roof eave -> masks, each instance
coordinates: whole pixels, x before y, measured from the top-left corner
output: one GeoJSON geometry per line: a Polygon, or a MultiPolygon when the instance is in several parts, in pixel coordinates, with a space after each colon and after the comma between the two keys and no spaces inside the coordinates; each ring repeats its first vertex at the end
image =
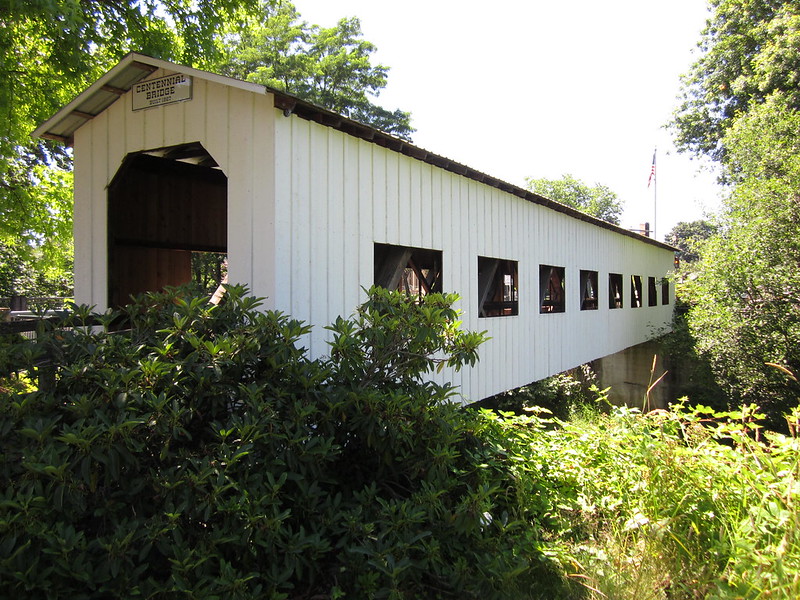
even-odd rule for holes
{"type": "Polygon", "coordinates": [[[180,73],[197,78],[261,94],[267,93],[263,85],[238,80],[133,52],[131,52],[90,86],[31,133],[32,137],[56,140],[71,145],[74,131],[105,110],[119,98],[130,90],[134,83],[140,81],[159,69],[180,73]],[[125,81],[124,85],[112,85],[119,80],[125,81]]]}

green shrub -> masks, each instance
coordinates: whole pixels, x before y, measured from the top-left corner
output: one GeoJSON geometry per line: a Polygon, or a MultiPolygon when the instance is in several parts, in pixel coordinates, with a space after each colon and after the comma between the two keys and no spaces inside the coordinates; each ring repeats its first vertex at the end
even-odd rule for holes
{"type": "Polygon", "coordinates": [[[4,349],[3,368],[36,376],[48,359],[58,366],[50,385],[28,393],[3,393],[0,409],[0,598],[33,598],[540,598],[573,597],[543,546],[550,520],[548,498],[529,496],[535,487],[495,434],[491,421],[446,402],[453,389],[423,380],[423,375],[441,363],[457,367],[475,362],[482,334],[460,332],[452,296],[430,295],[419,306],[400,295],[375,288],[353,318],[332,324],[331,359],[310,361],[300,344],[309,327],[277,312],[258,312],[259,301],[232,285],[225,303],[216,307],[173,291],[148,295],[122,311],[96,316],[103,324],[96,333],[88,326],[89,310],[81,308],[34,344],[21,342],[4,349]],[[130,329],[113,332],[122,320],[130,329]]]}

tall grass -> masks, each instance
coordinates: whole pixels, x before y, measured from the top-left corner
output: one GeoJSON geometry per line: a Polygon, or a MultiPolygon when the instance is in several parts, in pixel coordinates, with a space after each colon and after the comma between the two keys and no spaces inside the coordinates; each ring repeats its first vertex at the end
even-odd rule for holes
{"type": "Polygon", "coordinates": [[[638,600],[800,598],[800,511],[797,506],[800,489],[800,439],[764,431],[757,425],[760,416],[752,405],[735,412],[717,413],[708,408],[679,404],[667,411],[642,412],[636,409],[614,408],[608,413],[590,410],[576,411],[568,421],[545,418],[541,412],[531,417],[484,415],[517,458],[538,477],[536,487],[520,483],[522,502],[526,492],[537,494],[536,508],[543,506],[542,494],[549,494],[552,516],[546,540],[551,553],[559,558],[568,576],[582,584],[587,599],[605,598],[638,600]]]}

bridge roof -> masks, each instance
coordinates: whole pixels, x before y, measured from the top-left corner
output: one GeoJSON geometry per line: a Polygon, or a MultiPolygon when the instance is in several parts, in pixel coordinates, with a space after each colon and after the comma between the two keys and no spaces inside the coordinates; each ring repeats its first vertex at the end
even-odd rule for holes
{"type": "Polygon", "coordinates": [[[496,188],[526,200],[591,224],[673,252],[674,247],[596,218],[570,207],[529,191],[417,146],[409,142],[282,91],[258,84],[243,81],[132,52],[69,103],[31,133],[33,137],[56,140],[72,146],[74,132],[87,122],[103,112],[137,83],[159,69],[170,71],[260,94],[273,94],[275,108],[282,110],[286,116],[294,114],[301,118],[319,123],[410,157],[496,188]]]}

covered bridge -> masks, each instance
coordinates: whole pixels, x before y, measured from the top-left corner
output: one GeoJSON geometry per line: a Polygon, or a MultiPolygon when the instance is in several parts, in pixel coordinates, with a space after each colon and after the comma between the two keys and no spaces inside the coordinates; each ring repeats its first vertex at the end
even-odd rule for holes
{"type": "Polygon", "coordinates": [[[130,294],[189,281],[192,251],[227,253],[230,282],[246,283],[254,295],[267,297],[266,305],[315,325],[306,342],[313,357],[327,353],[327,325],[339,315],[348,316],[364,298],[363,288],[375,283],[420,294],[439,290],[459,293],[464,327],[490,334],[476,367],[443,376],[460,385],[464,399],[472,402],[639,344],[669,327],[674,298],[666,277],[673,265],[673,248],[604,222],[282,92],[137,54],[129,55],[33,133],[74,146],[75,163],[75,300],[101,309],[125,302],[130,294]]]}

